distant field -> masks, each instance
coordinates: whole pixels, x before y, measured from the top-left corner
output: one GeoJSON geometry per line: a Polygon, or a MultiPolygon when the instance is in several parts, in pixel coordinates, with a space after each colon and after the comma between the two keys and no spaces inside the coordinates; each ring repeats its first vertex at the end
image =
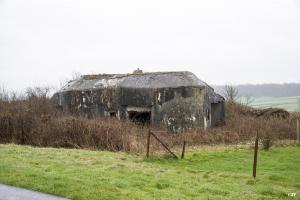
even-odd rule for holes
{"type": "MultiPolygon", "coordinates": [[[[292,112],[296,112],[294,111],[300,112],[300,96],[293,96],[289,97],[251,97],[251,102],[249,105],[256,108],[264,108],[273,107],[282,108],[286,110],[292,112]]],[[[247,102],[246,97],[242,97],[237,100],[243,103],[247,102]]]]}

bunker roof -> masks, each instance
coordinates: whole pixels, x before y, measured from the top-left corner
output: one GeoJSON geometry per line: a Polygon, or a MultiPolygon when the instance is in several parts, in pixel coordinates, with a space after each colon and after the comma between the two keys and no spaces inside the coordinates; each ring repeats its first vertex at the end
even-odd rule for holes
{"type": "Polygon", "coordinates": [[[199,79],[197,76],[190,72],[186,71],[178,71],[176,72],[152,72],[144,73],[122,74],[104,74],[84,75],[79,78],[75,80],[70,81],[62,88],[60,92],[69,91],[75,91],[92,90],[106,88],[148,88],[167,88],[190,87],[188,86],[207,88],[208,92],[209,102],[216,103],[224,100],[223,97],[214,92],[213,88],[212,88],[207,84],[199,79]]]}
{"type": "Polygon", "coordinates": [[[82,76],[78,79],[70,81],[67,85],[62,88],[62,91],[82,90],[86,90],[102,88],[111,88],[115,87],[128,88],[171,88],[192,86],[199,87],[204,87],[208,85],[196,77],[193,73],[186,71],[181,72],[153,72],[149,73],[127,74],[108,74],[86,75],[82,76]]]}

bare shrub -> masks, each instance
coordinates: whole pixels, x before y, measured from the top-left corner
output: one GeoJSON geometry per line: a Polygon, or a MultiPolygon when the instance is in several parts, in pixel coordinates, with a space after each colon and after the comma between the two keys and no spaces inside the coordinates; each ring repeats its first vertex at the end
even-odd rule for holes
{"type": "MultiPolygon", "coordinates": [[[[26,95],[8,95],[10,97],[0,99],[0,143],[10,143],[25,144],[37,146],[49,146],[56,147],[97,149],[115,151],[123,151],[140,153],[145,151],[147,132],[147,127],[142,127],[128,121],[120,121],[116,119],[106,118],[99,118],[89,119],[81,117],[75,117],[63,112],[58,111],[47,96],[48,89],[36,88],[32,89],[28,89],[26,95]]],[[[160,132],[155,134],[170,147],[181,147],[184,140],[191,146],[201,145],[227,144],[235,144],[252,140],[258,132],[266,149],[270,147],[275,140],[288,139],[295,139],[295,119],[300,115],[295,113],[286,118],[270,117],[259,117],[250,115],[248,111],[249,107],[233,102],[226,102],[226,125],[206,130],[196,129],[189,130],[182,134],[173,134],[166,132],[160,132]]],[[[161,145],[153,139],[151,145],[151,151],[159,151],[163,149],[161,145]]],[[[8,96],[6,91],[3,95],[1,96],[8,96]]]]}
{"type": "Polygon", "coordinates": [[[227,101],[232,102],[236,100],[238,93],[237,87],[236,89],[233,85],[225,85],[224,90],[224,96],[227,101]]]}
{"type": "Polygon", "coordinates": [[[264,151],[265,150],[269,150],[272,145],[273,145],[273,141],[272,140],[268,138],[264,138],[263,140],[262,138],[262,143],[264,151]]]}

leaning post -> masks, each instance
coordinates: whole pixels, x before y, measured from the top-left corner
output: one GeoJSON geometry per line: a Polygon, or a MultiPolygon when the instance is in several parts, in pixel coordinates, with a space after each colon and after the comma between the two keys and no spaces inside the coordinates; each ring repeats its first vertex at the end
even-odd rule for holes
{"type": "Polygon", "coordinates": [[[147,147],[146,152],[146,157],[149,157],[150,141],[151,132],[149,128],[148,133],[147,140],[147,144],[146,149],[147,147]]]}
{"type": "Polygon", "coordinates": [[[153,132],[150,132],[150,133],[153,137],[154,138],[168,151],[171,155],[173,155],[174,158],[178,159],[178,156],[177,158],[176,154],[173,153],[166,144],[161,141],[153,132]]]}
{"type": "Polygon", "coordinates": [[[256,178],[256,174],[257,162],[258,146],[258,133],[256,133],[256,136],[254,150],[253,165],[253,178],[256,178]]]}

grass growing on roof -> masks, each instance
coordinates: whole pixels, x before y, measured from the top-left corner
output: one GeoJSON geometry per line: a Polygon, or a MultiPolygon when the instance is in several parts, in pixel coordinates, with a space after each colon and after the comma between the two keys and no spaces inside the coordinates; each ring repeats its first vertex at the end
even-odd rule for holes
{"type": "Polygon", "coordinates": [[[116,153],[104,151],[94,151],[70,149],[36,148],[28,146],[8,145],[0,145],[0,182],[75,199],[84,199],[88,200],[99,199],[298,199],[300,195],[300,147],[273,148],[269,151],[259,151],[258,160],[257,179],[251,178],[252,166],[252,150],[248,149],[232,150],[220,150],[216,151],[210,150],[196,150],[187,153],[185,160],[177,160],[170,158],[159,158],[155,157],[147,158],[120,152],[116,153]],[[296,192],[296,197],[289,197],[288,193],[296,192]]]}

